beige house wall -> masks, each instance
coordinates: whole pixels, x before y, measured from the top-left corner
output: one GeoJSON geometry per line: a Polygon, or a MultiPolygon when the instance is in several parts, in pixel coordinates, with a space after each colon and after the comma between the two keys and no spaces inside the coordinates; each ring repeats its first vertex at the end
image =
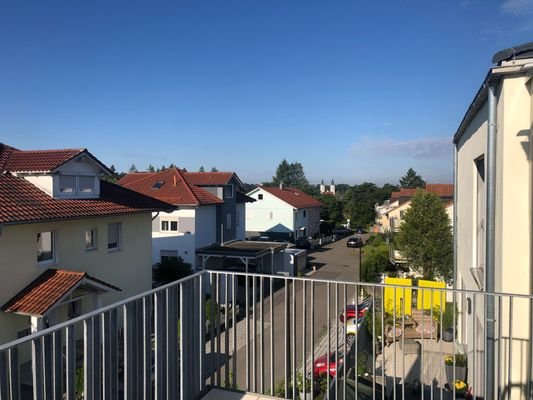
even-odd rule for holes
{"type": "MultiPolygon", "coordinates": [[[[102,298],[102,305],[109,304],[123,298],[151,289],[152,285],[151,250],[151,213],[144,213],[112,217],[83,219],[44,223],[14,225],[2,227],[0,238],[0,274],[0,301],[2,305],[48,268],[64,269],[78,271],[84,271],[98,279],[121,288],[122,292],[105,294],[102,298]],[[56,236],[57,262],[51,265],[41,266],[37,264],[36,253],[37,253],[36,242],[37,232],[54,231],[56,236]],[[107,225],[113,222],[120,222],[122,227],[121,249],[112,251],[107,249],[107,225]],[[84,231],[97,227],[98,233],[98,248],[93,250],[85,250],[84,231]]],[[[16,338],[17,332],[29,326],[29,318],[0,312],[0,344],[16,338]]]]}
{"type": "MultiPolygon", "coordinates": [[[[527,76],[510,76],[503,79],[499,88],[497,114],[495,252],[495,291],[504,293],[531,294],[532,266],[531,252],[532,232],[532,200],[531,195],[532,183],[530,130],[532,126],[532,111],[531,82],[527,76]]],[[[457,162],[458,171],[456,211],[457,217],[456,236],[457,275],[456,286],[460,289],[479,290],[470,272],[470,268],[476,265],[476,171],[474,160],[487,153],[487,128],[488,109],[486,103],[480,110],[457,144],[458,153],[457,162]]],[[[525,399],[525,391],[521,391],[528,379],[528,363],[531,311],[527,301],[513,300],[513,323],[509,324],[509,299],[504,297],[501,310],[496,300],[496,315],[501,327],[497,326],[497,362],[500,367],[507,367],[510,353],[509,337],[512,332],[512,349],[511,398],[525,399]]],[[[471,351],[474,338],[481,350],[484,338],[484,324],[483,307],[479,307],[473,315],[468,315],[465,302],[461,302],[459,338],[471,351]],[[475,339],[471,330],[474,325],[481,328],[475,339]]],[[[507,388],[507,378],[496,374],[500,379],[499,386],[507,388]]],[[[482,383],[483,377],[472,377],[482,383]]],[[[478,354],[477,360],[482,361],[482,354],[478,354]]]]}

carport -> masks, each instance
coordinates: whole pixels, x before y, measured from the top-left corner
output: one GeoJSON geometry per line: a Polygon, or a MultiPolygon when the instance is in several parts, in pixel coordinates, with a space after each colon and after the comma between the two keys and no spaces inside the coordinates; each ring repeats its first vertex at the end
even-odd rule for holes
{"type": "Polygon", "coordinates": [[[275,264],[276,254],[280,253],[287,248],[287,243],[255,241],[233,241],[222,244],[216,244],[204,247],[196,250],[196,255],[202,257],[202,270],[205,269],[209,260],[214,258],[221,260],[217,263],[221,266],[224,259],[235,259],[240,261],[244,266],[244,272],[248,273],[250,263],[254,262],[257,264],[261,264],[264,270],[264,258],[270,256],[270,274],[275,270],[275,264]]]}

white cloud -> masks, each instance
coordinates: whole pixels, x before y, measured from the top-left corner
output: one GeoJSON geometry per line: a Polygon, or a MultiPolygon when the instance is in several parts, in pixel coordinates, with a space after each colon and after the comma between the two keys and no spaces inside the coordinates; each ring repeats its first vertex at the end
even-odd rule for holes
{"type": "Polygon", "coordinates": [[[505,14],[516,16],[533,13],[533,0],[506,0],[500,5],[500,10],[505,14]]]}
{"type": "Polygon", "coordinates": [[[357,143],[352,145],[351,149],[351,153],[357,156],[362,157],[369,156],[374,157],[379,156],[392,158],[403,157],[415,159],[447,158],[451,155],[452,143],[450,138],[432,137],[426,137],[401,141],[388,138],[378,138],[365,136],[357,143]]]}

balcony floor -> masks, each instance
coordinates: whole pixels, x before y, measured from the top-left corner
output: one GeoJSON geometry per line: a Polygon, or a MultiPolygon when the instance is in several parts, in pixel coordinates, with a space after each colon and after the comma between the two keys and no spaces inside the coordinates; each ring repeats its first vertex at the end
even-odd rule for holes
{"type": "Polygon", "coordinates": [[[269,400],[277,398],[264,395],[260,395],[252,393],[246,393],[230,391],[222,390],[224,389],[212,388],[201,400],[269,400]]]}

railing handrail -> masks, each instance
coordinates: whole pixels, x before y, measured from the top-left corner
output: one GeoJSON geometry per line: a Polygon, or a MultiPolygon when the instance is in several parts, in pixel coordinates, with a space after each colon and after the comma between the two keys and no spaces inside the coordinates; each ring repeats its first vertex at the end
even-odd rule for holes
{"type": "Polygon", "coordinates": [[[517,298],[533,300],[533,295],[498,292],[489,293],[489,292],[464,289],[424,287],[393,284],[347,281],[342,281],[293,276],[275,275],[235,271],[213,270],[204,269],[184,278],[130,297],[92,311],[75,318],[54,325],[50,327],[31,334],[0,345],[0,352],[8,350],[21,344],[26,343],[77,323],[81,322],[145,297],[165,290],[169,288],[174,287],[203,275],[210,274],[253,277],[260,278],[260,277],[294,281],[302,281],[327,284],[334,283],[341,285],[354,285],[365,287],[395,288],[402,289],[421,289],[425,291],[437,291],[455,294],[470,294],[478,296],[487,296],[517,298]]]}
{"type": "Polygon", "coordinates": [[[465,289],[443,288],[412,286],[408,286],[396,284],[366,282],[348,281],[335,280],[319,279],[307,277],[303,277],[279,275],[264,274],[249,272],[214,270],[203,270],[212,273],[245,276],[252,277],[275,278],[287,280],[302,281],[312,281],[316,283],[335,283],[341,285],[354,285],[370,287],[381,287],[385,288],[390,287],[408,289],[406,288],[427,290],[434,291],[445,291],[460,294],[471,294],[479,296],[495,296],[521,298],[533,300],[533,294],[520,294],[501,292],[490,292],[465,289]]]}

